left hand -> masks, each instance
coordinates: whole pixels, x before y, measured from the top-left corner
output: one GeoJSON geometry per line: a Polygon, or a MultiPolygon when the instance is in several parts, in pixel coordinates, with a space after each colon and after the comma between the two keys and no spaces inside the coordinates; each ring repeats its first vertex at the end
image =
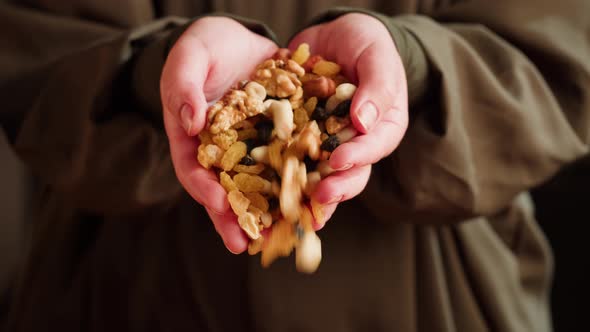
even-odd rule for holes
{"type": "Polygon", "coordinates": [[[408,108],[407,85],[404,68],[399,54],[390,34],[384,25],[374,17],[364,14],[353,13],[344,15],[331,22],[310,27],[294,37],[289,46],[290,50],[295,50],[299,44],[305,42],[309,44],[312,54],[318,54],[341,65],[343,75],[359,86],[352,101],[350,114],[353,125],[361,134],[352,140],[341,145],[330,155],[330,166],[337,171],[320,182],[313,197],[324,206],[325,219],[318,222],[320,228],[331,217],[338,203],[351,199],[363,191],[369,179],[372,164],[391,154],[399,144],[405,133],[408,123],[408,108]]]}

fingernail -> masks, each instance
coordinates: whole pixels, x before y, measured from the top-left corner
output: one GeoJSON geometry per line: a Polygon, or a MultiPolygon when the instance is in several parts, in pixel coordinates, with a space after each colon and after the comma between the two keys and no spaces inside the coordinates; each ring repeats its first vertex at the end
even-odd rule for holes
{"type": "Polygon", "coordinates": [[[344,164],[344,165],[338,168],[332,168],[336,171],[344,171],[349,169],[352,168],[353,165],[351,164],[344,164]]]}
{"type": "Polygon", "coordinates": [[[360,109],[358,113],[358,118],[362,126],[367,133],[372,128],[377,120],[378,116],[378,110],[372,102],[366,102],[360,109]]]}
{"type": "Polygon", "coordinates": [[[184,104],[181,108],[180,113],[180,117],[182,126],[189,136],[192,128],[193,120],[193,116],[194,114],[191,106],[187,104],[184,104]]]}

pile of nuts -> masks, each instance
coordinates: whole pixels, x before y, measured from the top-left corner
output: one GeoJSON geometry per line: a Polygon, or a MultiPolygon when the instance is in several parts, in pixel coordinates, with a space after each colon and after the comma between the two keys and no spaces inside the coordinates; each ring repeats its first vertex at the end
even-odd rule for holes
{"type": "Polygon", "coordinates": [[[293,54],[287,49],[279,49],[272,58],[265,61],[258,66],[250,80],[238,83],[208,110],[208,121],[206,129],[199,134],[198,161],[203,167],[216,170],[220,182],[227,192],[229,204],[238,217],[238,223],[251,240],[247,251],[252,255],[261,252],[261,263],[265,268],[280,256],[288,256],[296,247],[296,267],[300,272],[312,273],[318,268],[321,258],[321,243],[313,228],[313,221],[323,222],[322,207],[310,197],[320,180],[334,171],[327,165],[332,151],[340,144],[352,139],[357,133],[351,123],[349,114],[351,101],[357,87],[347,82],[340,72],[340,66],[317,55],[310,56],[309,44],[301,44],[293,54]],[[268,235],[263,238],[261,231],[272,226],[268,235]]]}

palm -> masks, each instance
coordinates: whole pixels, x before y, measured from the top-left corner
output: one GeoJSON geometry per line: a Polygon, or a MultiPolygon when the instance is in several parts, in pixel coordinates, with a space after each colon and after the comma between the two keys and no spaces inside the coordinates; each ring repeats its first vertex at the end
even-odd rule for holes
{"type": "Polygon", "coordinates": [[[242,252],[247,248],[248,240],[239,227],[235,216],[230,210],[225,191],[218,182],[214,173],[203,168],[197,161],[196,155],[198,140],[195,136],[204,128],[208,104],[220,97],[236,82],[247,77],[257,64],[273,54],[278,47],[269,40],[251,32],[237,22],[227,18],[211,17],[198,20],[186,30],[170,52],[162,74],[161,83],[161,93],[164,110],[164,118],[166,130],[169,139],[171,155],[177,177],[185,189],[192,197],[206,208],[218,232],[229,250],[236,253],[242,252]],[[190,111],[187,116],[186,109],[190,111]]]}

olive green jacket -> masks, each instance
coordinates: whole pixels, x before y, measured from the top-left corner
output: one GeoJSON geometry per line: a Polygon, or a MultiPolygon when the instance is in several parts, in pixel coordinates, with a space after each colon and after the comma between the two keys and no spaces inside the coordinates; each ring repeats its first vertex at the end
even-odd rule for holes
{"type": "MultiPolygon", "coordinates": [[[[7,324],[7,331],[551,331],[548,301],[553,265],[551,251],[537,225],[528,190],[545,181],[565,165],[587,153],[590,134],[590,2],[583,0],[447,0],[349,1],[345,4],[368,8],[387,25],[405,65],[410,97],[411,126],[397,151],[374,166],[369,185],[360,196],[341,205],[321,233],[324,256],[320,270],[312,276],[295,273],[292,259],[279,260],[268,269],[259,267],[259,257],[228,254],[203,209],[185,193],[175,177],[162,124],[158,80],[168,50],[188,19],[214,12],[236,14],[268,23],[282,42],[316,17],[316,22],[327,21],[352,9],[327,10],[336,2],[326,0],[304,1],[89,0],[60,2],[28,0],[15,5],[0,4],[0,122],[15,150],[35,175],[42,187],[30,251],[18,278],[7,324]]],[[[240,20],[259,34],[274,37],[267,27],[244,19],[240,20]]]]}

